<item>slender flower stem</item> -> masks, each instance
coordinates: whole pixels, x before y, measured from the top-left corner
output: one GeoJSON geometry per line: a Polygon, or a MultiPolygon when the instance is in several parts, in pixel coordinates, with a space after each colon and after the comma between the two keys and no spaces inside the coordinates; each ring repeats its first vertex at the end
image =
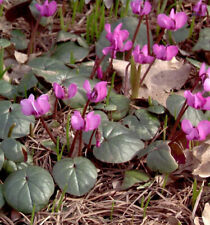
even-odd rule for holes
{"type": "Polygon", "coordinates": [[[139,21],[134,34],[134,35],[132,40],[133,46],[135,41],[140,28],[141,23],[143,18],[143,16],[140,16],[139,19],[139,21]]]}
{"type": "Polygon", "coordinates": [[[143,16],[140,16],[139,19],[135,32],[132,39],[132,46],[131,50],[129,50],[125,58],[125,60],[129,61],[131,56],[132,50],[133,50],[135,41],[140,28],[141,23],[143,18],[143,16]]]}
{"type": "Polygon", "coordinates": [[[81,130],[76,130],[76,132],[72,143],[71,146],[69,153],[69,157],[71,157],[73,153],[76,142],[77,136],[78,138],[79,132],[81,130]]]}
{"type": "Polygon", "coordinates": [[[92,140],[95,133],[96,129],[94,130],[93,131],[89,140],[88,147],[87,146],[87,151],[89,151],[91,146],[92,140]]]}
{"type": "Polygon", "coordinates": [[[107,76],[111,70],[113,64],[114,54],[114,49],[112,52],[111,59],[109,65],[107,69],[103,75],[103,80],[107,80],[107,76]]]}
{"type": "Polygon", "coordinates": [[[150,49],[151,51],[150,46],[150,41],[149,28],[149,24],[148,15],[146,15],[146,21],[147,35],[148,49],[148,53],[150,56],[150,49]]]}
{"type": "MultiPolygon", "coordinates": [[[[177,127],[182,117],[189,106],[187,105],[187,101],[186,99],[179,113],[175,123],[172,129],[171,133],[169,137],[169,140],[173,140],[170,142],[173,142],[175,138],[174,138],[176,130],[177,127]]],[[[198,76],[194,85],[191,89],[190,91],[192,92],[196,87],[198,84],[200,80],[200,77],[198,76]]]]}
{"type": "Polygon", "coordinates": [[[35,37],[37,29],[38,29],[38,26],[41,20],[41,15],[36,22],[34,29],[33,29],[32,33],[28,47],[28,51],[27,54],[29,57],[32,52],[33,54],[33,49],[34,51],[33,46],[35,41],[35,37]]]}
{"type": "Polygon", "coordinates": [[[79,135],[79,147],[78,156],[82,156],[82,138],[83,132],[84,131],[80,130],[79,135]]]}
{"type": "Polygon", "coordinates": [[[149,65],[141,80],[140,81],[139,87],[140,86],[141,86],[143,82],[151,68],[155,61],[155,58],[149,65]]]}
{"type": "Polygon", "coordinates": [[[53,119],[56,119],[57,117],[57,110],[58,100],[56,96],[54,107],[53,119]]]}
{"type": "Polygon", "coordinates": [[[42,123],[44,128],[45,128],[51,139],[54,143],[56,146],[57,144],[57,140],[55,138],[52,134],[49,128],[45,122],[43,118],[44,117],[40,117],[40,119],[42,123]]]}
{"type": "MultiPolygon", "coordinates": [[[[76,132],[72,143],[71,146],[69,153],[70,158],[73,154],[74,149],[76,142],[77,137],[78,139],[78,135],[80,136],[79,143],[79,151],[77,152],[81,153],[82,144],[82,140],[80,132],[81,131],[82,134],[82,130],[78,130],[76,132]]],[[[89,104],[90,102],[90,101],[89,99],[86,103],[86,104],[83,110],[82,117],[84,120],[86,112],[89,104]]]]}
{"type": "Polygon", "coordinates": [[[98,57],[95,61],[95,63],[93,67],[93,69],[91,73],[89,78],[92,79],[93,79],[96,72],[98,68],[104,59],[105,57],[105,55],[103,55],[99,60],[98,57]]]}

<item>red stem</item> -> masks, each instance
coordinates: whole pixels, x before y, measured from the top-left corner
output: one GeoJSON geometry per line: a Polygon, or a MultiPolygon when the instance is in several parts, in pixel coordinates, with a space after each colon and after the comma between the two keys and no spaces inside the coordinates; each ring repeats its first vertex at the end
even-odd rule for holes
{"type": "Polygon", "coordinates": [[[146,15],[146,21],[147,35],[148,49],[148,53],[150,56],[150,41],[149,28],[149,24],[148,15],[146,15]]]}
{"type": "Polygon", "coordinates": [[[100,59],[96,59],[94,64],[93,69],[91,73],[89,78],[92,79],[93,79],[94,76],[98,68],[104,59],[105,57],[105,55],[103,55],[100,59]]]}
{"type": "Polygon", "coordinates": [[[57,144],[57,142],[55,138],[52,134],[49,128],[45,122],[43,118],[44,117],[40,117],[40,119],[42,123],[44,128],[45,128],[51,139],[54,143],[56,146],[57,144]]]}

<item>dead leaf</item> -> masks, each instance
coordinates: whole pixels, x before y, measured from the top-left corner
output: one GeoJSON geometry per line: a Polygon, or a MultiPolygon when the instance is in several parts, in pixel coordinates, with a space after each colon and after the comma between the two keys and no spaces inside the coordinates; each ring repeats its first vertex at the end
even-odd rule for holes
{"type": "Polygon", "coordinates": [[[200,145],[196,147],[193,149],[194,163],[194,168],[193,173],[194,175],[198,175],[203,178],[206,178],[210,176],[210,144],[207,142],[205,142],[200,145]]]}
{"type": "Polygon", "coordinates": [[[194,222],[195,225],[201,225],[200,222],[200,221],[199,217],[195,217],[194,222]]]}
{"type": "Polygon", "coordinates": [[[28,58],[27,54],[22,53],[17,51],[15,51],[14,54],[15,58],[17,61],[18,62],[22,64],[26,62],[28,59],[28,58]]]}
{"type": "Polygon", "coordinates": [[[202,214],[202,218],[204,223],[204,225],[210,225],[210,204],[208,203],[206,203],[202,214]]]}
{"type": "MultiPolygon", "coordinates": [[[[156,60],[154,64],[151,69],[147,75],[139,92],[139,98],[148,98],[149,96],[156,100],[161,104],[165,106],[166,104],[166,100],[168,97],[170,91],[174,89],[179,90],[185,83],[188,78],[191,68],[190,64],[184,64],[174,58],[170,61],[166,61],[156,60]]],[[[129,62],[121,60],[113,60],[113,66],[114,70],[118,73],[118,75],[122,77],[124,82],[123,87],[125,86],[125,70],[129,62]]],[[[143,64],[141,71],[142,77],[145,72],[149,64],[143,64]]],[[[128,70],[128,76],[130,73],[130,66],[128,70]]],[[[130,85],[129,83],[127,85],[130,89],[130,85]]],[[[180,96],[184,93],[180,92],[180,96]]],[[[127,81],[129,82],[129,76],[127,81]]]]}

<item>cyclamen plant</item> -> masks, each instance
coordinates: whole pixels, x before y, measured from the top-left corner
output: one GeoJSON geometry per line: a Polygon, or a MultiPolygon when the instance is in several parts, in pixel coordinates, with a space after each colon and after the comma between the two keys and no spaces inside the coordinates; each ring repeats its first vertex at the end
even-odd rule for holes
{"type": "MultiPolygon", "coordinates": [[[[109,106],[108,101],[104,104],[103,101],[108,100],[111,94],[116,95],[112,89],[114,84],[115,72],[110,83],[108,78],[112,71],[112,66],[113,60],[120,54],[124,59],[129,61],[125,72],[127,80],[128,72],[128,67],[131,66],[130,80],[131,92],[130,99],[138,98],[139,89],[156,59],[157,60],[170,61],[178,54],[179,50],[178,46],[174,44],[170,45],[166,41],[162,41],[164,32],[176,31],[184,26],[187,22],[187,16],[185,12],[176,12],[173,7],[168,15],[162,13],[157,16],[157,25],[161,27],[161,32],[157,36],[152,47],[151,45],[149,31],[149,19],[152,6],[148,0],[133,0],[130,4],[132,12],[139,19],[133,37],[129,37],[129,31],[123,28],[123,23],[120,23],[113,27],[109,23],[105,24],[106,38],[109,42],[109,46],[103,46],[101,58],[96,57],[95,64],[93,67],[89,80],[81,76],[79,82],[74,80],[67,88],[56,82],[52,83],[53,95],[55,98],[55,105],[51,105],[48,95],[44,94],[36,98],[33,94],[20,102],[22,113],[27,116],[33,115],[37,119],[39,119],[56,147],[57,161],[53,169],[53,175],[56,182],[63,191],[75,195],[80,196],[88,192],[93,186],[96,181],[97,175],[97,171],[94,165],[87,158],[88,154],[93,154],[100,161],[110,163],[123,163],[128,161],[139,154],[144,147],[145,143],[149,148],[156,143],[155,139],[161,137],[160,124],[158,118],[152,115],[145,109],[134,110],[135,113],[124,118],[126,115],[120,116],[120,124],[116,123],[113,115],[118,109],[118,104],[109,106]],[[69,106],[66,129],[65,128],[67,143],[62,144],[59,137],[55,137],[53,133],[45,121],[45,115],[60,122],[60,118],[57,118],[57,111],[64,103],[69,106]],[[136,40],[141,24],[146,21],[147,37],[147,43],[142,45],[136,44],[136,40]],[[79,93],[77,92],[82,92],[82,96],[85,101],[81,108],[72,107],[72,103],[79,93]],[[102,108],[104,113],[111,108],[109,115],[112,121],[103,121],[103,117],[98,114],[95,109],[102,108]],[[101,63],[105,58],[105,56],[110,56],[109,64],[106,71],[102,69],[101,63]],[[141,77],[141,67],[144,63],[147,68],[145,72],[141,77]],[[148,133],[143,129],[148,121],[148,133]],[[92,80],[96,75],[100,81],[92,80]],[[141,133],[141,125],[143,132],[142,136],[136,133],[141,133]],[[65,100],[60,104],[56,104],[61,100],[65,100]],[[154,128],[154,134],[150,135],[153,131],[150,127],[154,128]],[[144,134],[149,133],[149,138],[144,134]],[[70,103],[65,103],[68,99],[70,103]],[[96,82],[94,86],[91,84],[96,82]],[[110,87],[107,86],[111,83],[110,87]]],[[[198,83],[190,90],[185,91],[184,96],[186,100],[176,119],[175,123],[169,134],[168,140],[174,141],[175,134],[185,111],[189,107],[201,110],[210,110],[210,98],[207,92],[210,91],[210,68],[206,69],[205,63],[201,65],[198,78],[203,86],[203,91],[196,93],[192,93],[198,83]]],[[[184,119],[181,123],[181,129],[185,132],[187,141],[204,141],[210,133],[210,121],[206,120],[202,120],[195,125],[190,120],[184,119]]],[[[36,9],[40,12],[40,17],[47,17],[52,16],[56,13],[57,6],[56,2],[46,0],[43,5],[36,4],[36,9]]],[[[168,159],[171,160],[169,168],[165,171],[157,165],[148,167],[152,170],[167,174],[177,169],[178,165],[168,149],[168,142],[165,134],[164,145],[167,146],[168,159]]],[[[194,8],[198,15],[204,15],[205,7],[200,0],[194,8]]],[[[124,87],[124,94],[127,96],[120,96],[125,100],[129,93],[128,87],[124,87]]],[[[148,156],[158,152],[159,148],[155,145],[155,151],[148,151],[148,156]]],[[[124,114],[123,110],[119,109],[119,114],[124,114]]],[[[111,4],[112,1],[103,1],[107,4],[111,4]]],[[[128,109],[125,114],[129,112],[129,101],[128,104],[128,109]]],[[[59,111],[58,115],[63,115],[59,111]]],[[[89,4],[88,0],[84,2],[89,4]]],[[[117,97],[114,101],[118,101],[117,97]]]]}

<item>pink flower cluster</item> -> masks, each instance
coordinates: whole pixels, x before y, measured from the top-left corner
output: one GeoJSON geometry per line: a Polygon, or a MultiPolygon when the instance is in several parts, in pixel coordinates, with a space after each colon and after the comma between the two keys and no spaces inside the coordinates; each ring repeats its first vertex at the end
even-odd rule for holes
{"type": "MultiPolygon", "coordinates": [[[[50,104],[48,95],[44,94],[39,97],[35,100],[34,94],[31,94],[28,99],[24,99],[20,102],[22,113],[27,116],[33,115],[38,118],[47,113],[50,109],[50,104]]],[[[89,131],[94,130],[98,128],[101,122],[101,118],[99,114],[94,114],[94,111],[89,112],[84,119],[81,115],[79,111],[75,111],[71,118],[71,123],[72,127],[76,130],[82,130],[86,132],[89,131]]],[[[86,92],[87,97],[90,102],[96,103],[102,101],[106,98],[107,94],[107,82],[103,81],[99,82],[95,85],[93,89],[91,89],[91,86],[88,80],[85,80],[83,86],[86,92]]],[[[77,85],[73,83],[69,85],[67,93],[64,87],[60,86],[57,82],[53,83],[53,88],[55,96],[59,99],[72,98],[76,95],[77,91],[77,85]]],[[[100,140],[97,140],[97,148],[100,144],[100,140]]]]}
{"type": "Polygon", "coordinates": [[[130,50],[132,46],[132,42],[130,41],[125,42],[127,43],[122,43],[128,39],[129,33],[127,30],[121,30],[122,26],[122,23],[121,23],[119,24],[118,24],[116,28],[115,28],[113,32],[111,32],[111,26],[110,24],[106,24],[105,27],[106,33],[107,31],[106,38],[110,41],[110,45],[109,47],[105,47],[102,52],[103,52],[104,55],[108,55],[109,53],[113,54],[113,58],[116,58],[116,53],[118,52],[122,52],[130,50]]]}
{"type": "Polygon", "coordinates": [[[43,5],[36,3],[38,4],[35,4],[36,9],[39,11],[41,16],[45,17],[49,17],[53,15],[56,11],[57,7],[57,5],[56,1],[53,1],[49,3],[48,0],[45,0],[44,4],[43,5]]]}
{"type": "Polygon", "coordinates": [[[205,16],[207,13],[207,5],[203,3],[202,4],[202,0],[199,0],[195,6],[194,6],[193,10],[196,14],[198,16],[205,16]]]}
{"type": "MultiPolygon", "coordinates": [[[[204,91],[193,94],[192,92],[188,90],[184,92],[184,95],[187,101],[187,104],[192,107],[196,109],[206,110],[210,110],[210,96],[206,97],[202,97],[204,93],[210,91],[210,66],[206,71],[206,66],[204,62],[200,68],[199,75],[203,85],[204,91]]],[[[200,123],[196,126],[198,127],[193,127],[190,121],[185,119],[184,121],[183,119],[181,126],[182,126],[182,130],[187,134],[186,136],[189,141],[192,140],[205,140],[206,136],[210,134],[210,121],[205,120],[198,122],[200,123]]]]}

